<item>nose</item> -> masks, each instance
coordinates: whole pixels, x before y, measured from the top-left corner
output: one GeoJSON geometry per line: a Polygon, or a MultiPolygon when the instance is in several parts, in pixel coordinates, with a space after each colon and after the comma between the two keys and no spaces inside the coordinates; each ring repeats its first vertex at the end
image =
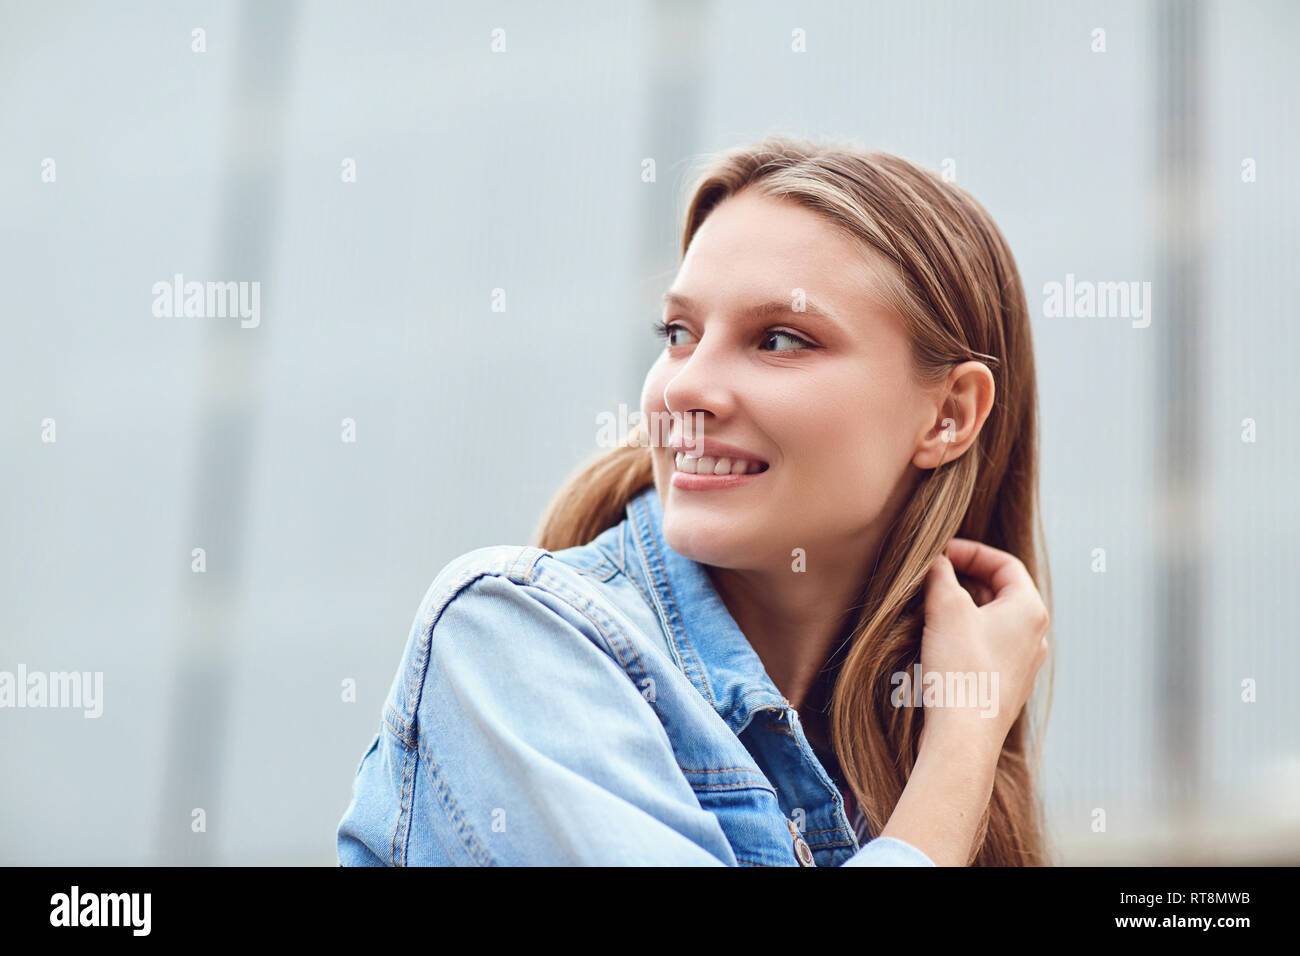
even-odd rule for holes
{"type": "Polygon", "coordinates": [[[688,415],[698,420],[703,415],[710,418],[725,419],[731,415],[735,407],[735,395],[732,383],[734,375],[728,368],[724,355],[720,354],[722,343],[712,346],[701,340],[684,364],[665,386],[663,395],[665,408],[674,415],[688,415]]]}

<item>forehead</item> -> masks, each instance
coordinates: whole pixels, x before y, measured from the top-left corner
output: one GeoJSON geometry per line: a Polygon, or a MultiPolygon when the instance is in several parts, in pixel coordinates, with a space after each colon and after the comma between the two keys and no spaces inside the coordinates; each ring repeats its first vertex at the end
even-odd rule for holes
{"type": "Polygon", "coordinates": [[[680,267],[674,287],[699,297],[767,294],[789,298],[794,288],[804,289],[809,296],[848,314],[882,303],[885,265],[878,255],[822,214],[792,200],[763,195],[751,189],[729,197],[713,210],[695,234],[680,267]]]}

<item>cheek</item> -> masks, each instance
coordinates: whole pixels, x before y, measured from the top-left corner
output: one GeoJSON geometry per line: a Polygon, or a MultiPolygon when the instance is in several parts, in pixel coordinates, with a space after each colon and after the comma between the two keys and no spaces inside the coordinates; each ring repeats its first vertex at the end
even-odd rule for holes
{"type": "Polygon", "coordinates": [[[856,390],[839,390],[834,399],[818,401],[818,414],[801,416],[799,428],[791,430],[785,443],[790,465],[787,477],[794,485],[793,491],[809,499],[808,506],[816,510],[823,508],[840,513],[854,522],[871,519],[885,503],[912,456],[912,417],[904,397],[883,387],[864,392],[859,378],[856,390]]]}
{"type": "Polygon", "coordinates": [[[896,445],[896,434],[904,427],[900,417],[900,403],[887,387],[866,384],[859,378],[853,381],[829,383],[815,393],[798,397],[789,412],[783,412],[784,431],[796,464],[823,470],[838,463],[837,472],[855,472],[878,461],[887,447],[896,445]]]}

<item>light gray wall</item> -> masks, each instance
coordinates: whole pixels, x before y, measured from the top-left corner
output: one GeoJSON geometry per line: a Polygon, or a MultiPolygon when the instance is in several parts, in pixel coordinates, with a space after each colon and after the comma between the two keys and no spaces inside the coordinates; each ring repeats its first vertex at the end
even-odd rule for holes
{"type": "MultiPolygon", "coordinates": [[[[2,264],[0,669],[103,671],[103,717],[67,710],[0,710],[0,861],[15,863],[334,863],[334,830],[424,589],[446,560],[477,545],[525,541],[553,489],[594,447],[596,414],[635,404],[656,345],[647,328],[675,266],[683,189],[694,157],[776,131],[851,139],[937,167],[946,160],[999,221],[1017,255],[1034,316],[1042,421],[1042,492],[1055,598],[1056,682],[1043,782],[1053,833],[1072,859],[1122,859],[1152,838],[1174,793],[1162,769],[1160,613],[1153,596],[1162,551],[1159,431],[1189,408],[1160,397],[1155,371],[1181,330],[1157,288],[1152,324],[1043,316],[1044,282],[1154,280],[1162,260],[1156,3],[743,3],[386,4],[10,3],[0,4],[0,260],[2,264]],[[155,318],[151,286],[179,272],[188,278],[260,280],[262,320],[155,318]],[[191,833],[191,808],[206,809],[207,833],[191,833]],[[489,52],[492,28],[506,29],[506,53],[489,52]],[[207,549],[207,573],[190,572],[194,547],[207,549]],[[341,419],[356,420],[357,442],[340,441],[341,419]],[[339,702],[343,679],[356,680],[357,702],[339,702]],[[1094,808],[1107,810],[1107,833],[1091,832],[1094,808]],[[356,159],[357,182],[340,182],[344,158],[356,159]],[[656,159],[657,182],[641,182],[644,157],[656,159]],[[807,53],[791,52],[793,29],[806,30],[807,53]],[[191,52],[193,28],[206,30],[206,53],[191,52]],[[1106,548],[1107,572],[1090,570],[1096,547],[1106,548]],[[45,418],[56,420],[57,442],[40,440],[45,418]],[[490,309],[495,287],[506,289],[506,312],[490,309]],[[1089,49],[1096,27],[1106,30],[1106,52],[1089,49]],[[55,160],[56,182],[41,182],[44,159],[55,160]]],[[[1202,762],[1193,802],[1206,816],[1169,835],[1170,845],[1240,846],[1224,828],[1240,820],[1299,860],[1300,722],[1288,678],[1300,665],[1294,604],[1297,450],[1287,429],[1297,294],[1296,85],[1289,45],[1300,19],[1291,3],[1206,3],[1198,20],[1204,262],[1197,416],[1204,533],[1197,735],[1202,762]],[[1258,681],[1258,703],[1240,702],[1242,679],[1258,681]],[[1257,160],[1257,182],[1241,182],[1242,158],[1257,160]],[[1242,443],[1241,419],[1257,421],[1258,441],[1242,443]]]]}

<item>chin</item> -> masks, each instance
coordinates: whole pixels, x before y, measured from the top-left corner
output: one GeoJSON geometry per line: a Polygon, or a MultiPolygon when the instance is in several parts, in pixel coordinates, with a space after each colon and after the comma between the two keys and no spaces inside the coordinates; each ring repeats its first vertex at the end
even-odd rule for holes
{"type": "Polygon", "coordinates": [[[691,515],[683,514],[681,508],[670,508],[664,513],[663,532],[665,541],[672,550],[683,556],[703,564],[726,568],[742,566],[744,556],[748,553],[752,557],[752,551],[747,551],[752,545],[727,522],[714,522],[691,515]]]}

